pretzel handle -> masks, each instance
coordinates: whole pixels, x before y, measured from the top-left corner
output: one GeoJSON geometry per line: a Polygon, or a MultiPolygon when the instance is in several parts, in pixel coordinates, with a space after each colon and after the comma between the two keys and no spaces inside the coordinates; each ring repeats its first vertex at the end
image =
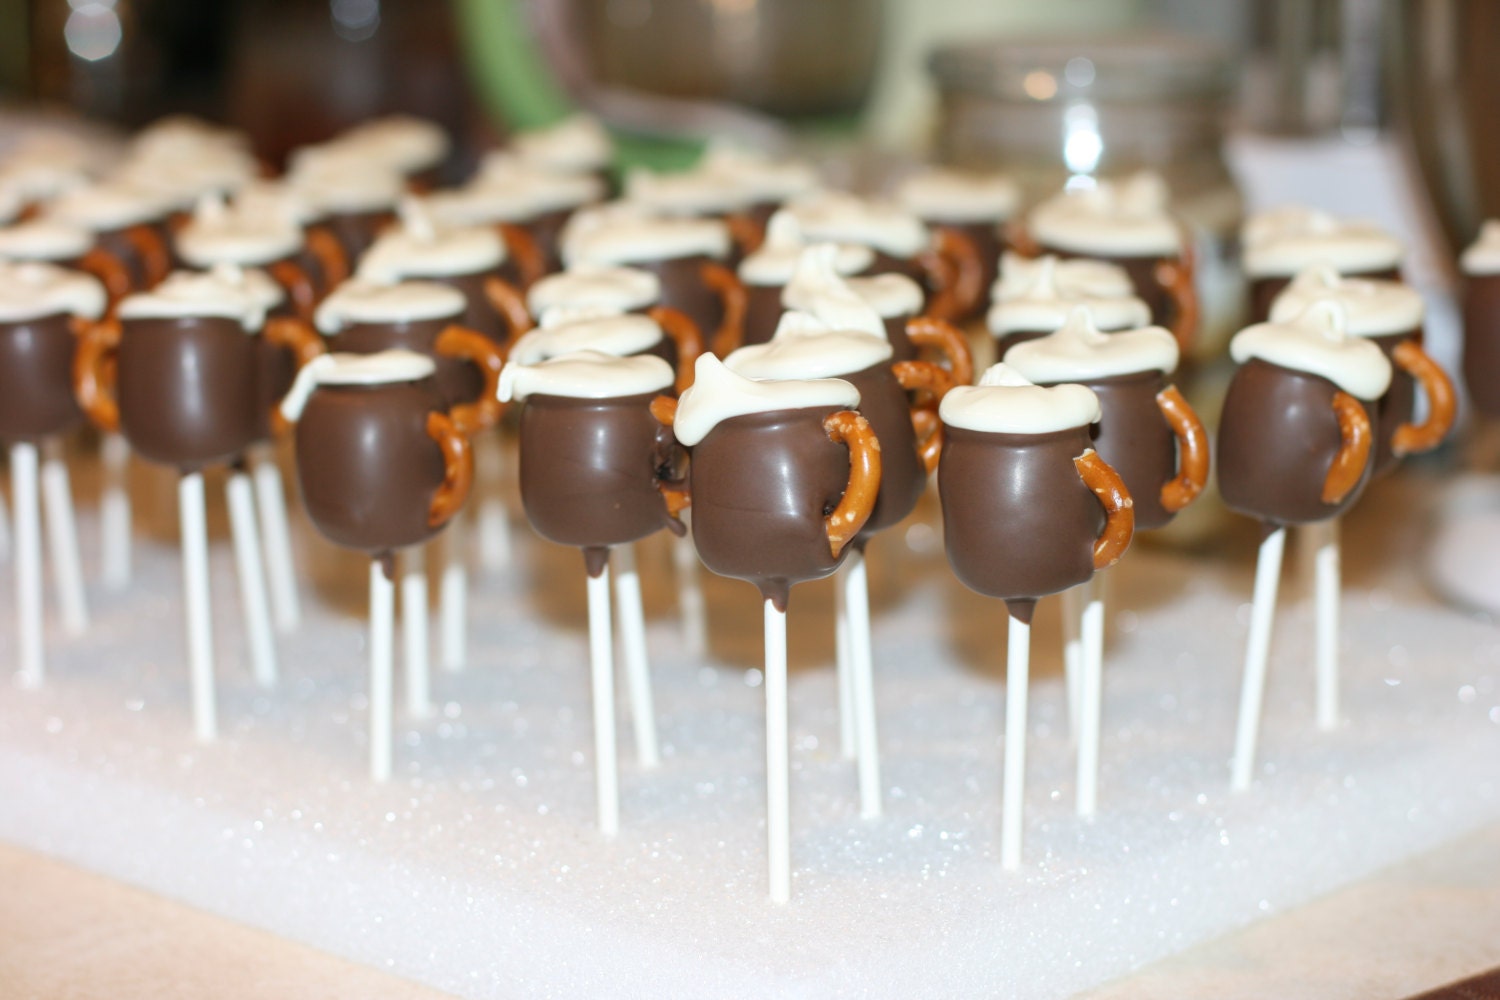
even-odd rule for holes
{"type": "MultiPolygon", "coordinates": [[[[272,345],[290,351],[293,355],[298,370],[326,352],[326,342],[305,319],[291,317],[269,317],[261,335],[272,345]]],[[[270,425],[274,434],[281,434],[290,429],[290,424],[281,411],[280,400],[271,407],[270,425]]]]}
{"type": "Polygon", "coordinates": [[[73,384],[75,396],[80,407],[97,428],[106,432],[116,432],[121,424],[116,392],[117,370],[115,360],[121,338],[121,328],[118,320],[111,317],[98,322],[75,321],[74,328],[78,341],[73,363],[73,384]]]}
{"type": "Polygon", "coordinates": [[[920,262],[926,272],[929,286],[934,292],[926,310],[927,315],[941,320],[955,321],[969,315],[983,294],[983,268],[979,253],[972,239],[955,227],[939,226],[933,230],[933,245],[921,255],[920,262]]]}
{"type": "Polygon", "coordinates": [[[721,302],[723,317],[719,328],[713,336],[712,349],[717,356],[724,357],[743,344],[744,323],[748,302],[748,294],[744,285],[731,269],[715,261],[707,261],[700,266],[700,278],[705,286],[719,296],[721,302]]]}
{"type": "Polygon", "coordinates": [[[116,254],[96,245],[86,252],[78,262],[78,269],[97,278],[105,287],[111,309],[117,306],[118,302],[132,292],[132,280],[128,267],[116,254]]]}
{"type": "Polygon", "coordinates": [[[545,257],[531,233],[522,226],[510,223],[497,223],[496,228],[503,241],[510,256],[516,259],[519,279],[523,288],[528,288],[547,274],[547,265],[545,257]]]}
{"type": "Polygon", "coordinates": [[[880,444],[866,418],[854,411],[844,410],[829,415],[822,424],[831,441],[847,445],[849,452],[850,472],[843,496],[833,512],[824,518],[825,529],[833,557],[838,558],[847,544],[855,538],[868,520],[878,497],[881,478],[881,453],[880,444]]]}
{"type": "Polygon", "coordinates": [[[284,259],[271,263],[267,269],[271,276],[286,292],[298,316],[305,321],[311,322],[316,305],[317,297],[313,282],[306,269],[291,259],[284,259]]]}
{"type": "Polygon", "coordinates": [[[703,353],[704,347],[702,335],[694,321],[680,310],[664,306],[656,306],[648,310],[648,316],[660,326],[665,334],[674,344],[678,360],[675,390],[680,394],[693,384],[697,358],[703,353]]]}
{"type": "Polygon", "coordinates": [[[307,228],[305,234],[307,249],[318,263],[325,289],[331,289],[348,278],[350,271],[348,257],[342,244],[327,226],[315,225],[307,228]]]}
{"type": "Polygon", "coordinates": [[[535,324],[529,310],[524,294],[508,281],[498,276],[493,275],[486,278],[482,287],[486,300],[493,310],[505,320],[510,336],[510,344],[533,328],[535,324]]]}
{"type": "Polygon", "coordinates": [[[1180,242],[1181,250],[1176,258],[1163,259],[1156,264],[1153,275],[1158,284],[1166,291],[1173,306],[1173,319],[1171,330],[1182,352],[1187,353],[1196,339],[1200,323],[1201,307],[1197,289],[1195,255],[1190,235],[1184,231],[1180,242]]]}
{"type": "Polygon", "coordinates": [[[933,419],[932,407],[954,386],[952,375],[945,369],[928,361],[902,361],[894,364],[891,369],[903,389],[910,391],[922,390],[931,394],[932,401],[911,407],[911,417],[918,444],[918,454],[928,474],[937,467],[943,446],[944,436],[941,421],[933,419]]]}
{"type": "Polygon", "coordinates": [[[1369,460],[1372,446],[1372,428],[1363,404],[1353,396],[1343,391],[1335,391],[1332,401],[1332,408],[1337,419],[1342,443],[1331,464],[1323,485],[1321,499],[1324,504],[1334,505],[1340,503],[1360,483],[1369,460]]]}
{"type": "Polygon", "coordinates": [[[428,415],[426,431],[442,452],[444,463],[444,480],[435,493],[429,506],[428,525],[435,528],[445,525],[463,506],[471,489],[473,473],[473,458],[468,433],[445,413],[433,412],[428,415]]]}
{"type": "Polygon", "coordinates": [[[1422,424],[1405,423],[1395,431],[1392,442],[1392,451],[1397,456],[1428,451],[1436,447],[1451,429],[1456,415],[1456,397],[1453,383],[1445,371],[1427,354],[1417,340],[1406,340],[1395,347],[1393,358],[1399,368],[1414,378],[1421,386],[1428,400],[1428,415],[1422,424]]]}
{"type": "Polygon", "coordinates": [[[171,269],[171,259],[164,239],[156,229],[144,223],[129,227],[122,235],[140,257],[143,265],[145,288],[153,287],[165,279],[171,269]]]}
{"type": "Polygon", "coordinates": [[[1099,571],[1115,564],[1127,549],[1133,537],[1135,518],[1132,498],[1119,474],[1091,448],[1073,460],[1084,484],[1098,499],[1106,514],[1106,523],[1093,548],[1094,569],[1099,571]]]}
{"type": "Polygon", "coordinates": [[[947,359],[954,385],[967,385],[973,382],[973,359],[967,340],[957,328],[947,321],[929,316],[921,316],[909,320],[906,326],[907,337],[918,349],[932,349],[942,354],[947,359]]]}
{"type": "Polygon", "coordinates": [[[504,352],[487,337],[471,329],[452,323],[437,336],[434,347],[440,356],[467,360],[479,367],[484,379],[483,387],[475,402],[455,405],[450,412],[453,424],[466,434],[474,434],[493,426],[499,419],[503,410],[498,393],[500,373],[505,361],[504,352]]]}
{"type": "Polygon", "coordinates": [[[1200,495],[1207,481],[1209,468],[1209,447],[1207,433],[1199,417],[1174,385],[1169,385],[1155,396],[1158,408],[1175,436],[1178,449],[1178,475],[1160,488],[1159,499],[1161,506],[1169,512],[1176,513],[1190,504],[1200,495]]]}
{"type": "Polygon", "coordinates": [[[765,237],[765,227],[747,212],[735,212],[724,217],[724,222],[729,231],[731,240],[741,257],[749,256],[761,247],[765,237]]]}
{"type": "Polygon", "coordinates": [[[1033,259],[1042,255],[1042,247],[1031,234],[1022,217],[1017,216],[1006,223],[1003,230],[1006,246],[1015,253],[1023,257],[1033,259]]]}
{"type": "MultiPolygon", "coordinates": [[[[665,502],[669,516],[675,519],[679,517],[680,513],[691,505],[691,491],[685,483],[671,483],[659,479],[656,485],[665,502]]],[[[673,427],[678,406],[678,399],[665,395],[658,395],[650,405],[650,412],[658,422],[669,429],[673,427]]]]}

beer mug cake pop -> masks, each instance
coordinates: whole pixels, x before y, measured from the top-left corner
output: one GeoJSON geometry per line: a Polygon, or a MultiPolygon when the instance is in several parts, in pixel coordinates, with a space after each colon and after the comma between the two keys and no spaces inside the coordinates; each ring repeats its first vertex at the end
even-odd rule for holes
{"type": "Polygon", "coordinates": [[[1076,306],[1086,305],[1097,329],[1107,332],[1139,328],[1151,324],[1151,310],[1144,300],[1137,297],[1128,273],[1114,264],[1083,258],[1060,258],[1050,254],[1030,259],[1009,251],[1003,255],[999,276],[992,290],[992,304],[987,315],[987,325],[995,344],[995,360],[1004,360],[1012,346],[1045,336],[1062,327],[1076,306]]]}
{"type": "Polygon", "coordinates": [[[674,425],[678,441],[690,449],[689,484],[694,513],[693,537],[702,561],[712,572],[754,583],[764,601],[768,795],[767,818],[770,894],[773,902],[786,903],[790,893],[790,846],[786,665],[786,610],[791,586],[833,574],[870,516],[881,486],[881,449],[868,422],[853,409],[859,402],[858,389],[840,379],[752,380],[734,373],[710,353],[699,357],[694,384],[677,403],[663,396],[656,406],[658,414],[674,425]]]}
{"type": "Polygon", "coordinates": [[[1312,266],[1327,265],[1343,276],[1396,281],[1405,251],[1399,239],[1374,223],[1364,220],[1339,218],[1327,212],[1298,205],[1290,205],[1254,213],[1245,220],[1240,233],[1243,266],[1249,285],[1250,323],[1267,321],[1274,301],[1297,274],[1312,266]]]}
{"type": "Polygon", "coordinates": [[[1078,384],[1038,387],[1005,364],[988,369],[977,386],[957,386],[946,395],[939,409],[946,433],[938,477],[947,557],[958,579],[973,591],[1005,601],[1009,612],[1001,856],[1003,868],[1016,869],[1021,861],[1031,620],[1038,599],[1080,585],[1118,560],[1131,542],[1134,523],[1132,500],[1118,473],[1094,451],[1089,430],[1102,414],[1095,392],[1078,384]]]}
{"type": "Polygon", "coordinates": [[[166,222],[172,211],[171,200],[121,180],[111,180],[69,190],[47,205],[44,217],[87,230],[94,235],[95,244],[124,262],[130,271],[132,290],[148,289],[165,278],[172,264],[166,237],[166,222]]]}
{"type": "Polygon", "coordinates": [[[23,686],[38,687],[44,678],[41,501],[47,506],[47,541],[63,624],[70,633],[82,633],[88,621],[68,471],[60,447],[61,437],[84,419],[74,399],[72,373],[78,329],[104,315],[107,299],[104,287],[91,276],[42,263],[0,263],[0,439],[9,449],[12,500],[19,670],[23,686]]]}
{"type": "MultiPolygon", "coordinates": [[[[532,364],[508,363],[501,376],[499,398],[520,403],[520,480],[523,505],[534,528],[547,540],[582,548],[588,582],[589,638],[594,704],[597,797],[601,830],[611,836],[618,831],[618,790],[615,747],[611,616],[609,604],[609,562],[612,548],[631,545],[665,527],[681,532],[675,496],[665,481],[675,472],[680,456],[670,429],[653,414],[653,399],[674,383],[674,372],[662,359],[648,355],[622,357],[594,351],[580,351],[532,364]]],[[[639,744],[650,756],[642,763],[655,764],[655,736],[648,675],[641,662],[628,673],[639,744]]],[[[638,602],[625,622],[628,628],[640,628],[638,602]]]]}
{"type": "MultiPolygon", "coordinates": [[[[1232,775],[1234,790],[1247,790],[1251,781],[1271,632],[1287,525],[1308,525],[1342,515],[1359,497],[1373,470],[1375,408],[1391,383],[1391,365],[1375,342],[1347,334],[1347,311],[1338,301],[1318,300],[1292,320],[1254,325],[1236,335],[1229,348],[1239,366],[1229,387],[1221,414],[1216,462],[1219,490],[1228,508],[1260,521],[1265,528],[1258,555],[1232,775]]],[[[1336,613],[1337,598],[1318,600],[1320,614],[1336,613]]],[[[1330,624],[1319,627],[1324,635],[1337,630],[1330,624]]]]}
{"type": "Polygon", "coordinates": [[[1500,415],[1500,220],[1486,220],[1476,241],[1465,249],[1460,259],[1460,268],[1463,274],[1462,299],[1463,321],[1463,356],[1462,371],[1465,387],[1476,410],[1484,417],[1492,419],[1500,415]]]}
{"type": "Polygon", "coordinates": [[[370,554],[370,761],[372,780],[385,781],[391,774],[394,601],[394,553],[427,543],[463,507],[472,479],[471,451],[464,422],[438,385],[436,362],[428,355],[402,349],[363,354],[329,354],[305,365],[280,411],[294,425],[298,480],[308,516],[318,531],[333,543],[370,554]]]}
{"type": "MultiPolygon", "coordinates": [[[[1066,323],[1054,333],[1016,345],[1005,355],[1004,363],[1037,385],[1079,384],[1094,392],[1102,412],[1092,444],[1099,456],[1118,473],[1131,497],[1136,531],[1160,528],[1201,494],[1208,476],[1209,450],[1207,435],[1199,418],[1168,377],[1177,367],[1179,352],[1175,338],[1161,326],[1103,334],[1094,323],[1090,307],[1075,305],[1066,323]]],[[[1079,587],[1064,592],[1065,663],[1068,669],[1070,716],[1078,746],[1077,812],[1092,817],[1096,809],[1103,649],[1104,590],[1098,573],[1079,587]]]]}
{"type": "Polygon", "coordinates": [[[929,165],[903,180],[894,192],[895,200],[936,230],[951,226],[972,243],[978,257],[980,293],[969,310],[956,320],[966,320],[985,313],[990,305],[990,291],[997,278],[1000,259],[1006,247],[1004,230],[1020,205],[1020,189],[1013,180],[1003,174],[953,170],[929,165]]]}
{"type": "MultiPolygon", "coordinates": [[[[740,262],[737,272],[746,289],[746,309],[740,345],[715,344],[715,353],[724,357],[736,347],[765,343],[775,334],[783,310],[783,290],[793,279],[804,252],[810,244],[803,236],[795,214],[782,210],[770,217],[762,244],[740,262]]],[[[875,261],[874,251],[867,246],[850,243],[835,244],[832,267],[839,276],[847,278],[868,271],[875,261]]]]}
{"type": "Polygon", "coordinates": [[[306,147],[295,152],[283,180],[285,186],[304,209],[307,217],[303,222],[314,222],[331,233],[341,246],[346,260],[356,261],[394,217],[397,205],[406,192],[405,181],[400,173],[377,162],[342,151],[320,147],[306,147]]]}

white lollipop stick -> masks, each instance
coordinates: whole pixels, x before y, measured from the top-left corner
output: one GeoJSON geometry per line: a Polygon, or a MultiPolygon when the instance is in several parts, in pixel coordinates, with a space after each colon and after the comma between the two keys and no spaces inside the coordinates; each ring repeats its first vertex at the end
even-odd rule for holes
{"type": "Polygon", "coordinates": [[[429,616],[428,587],[424,546],[416,545],[403,550],[401,562],[401,614],[407,711],[414,718],[425,718],[431,711],[430,687],[429,616]]]}
{"type": "Polygon", "coordinates": [[[848,598],[847,562],[836,569],[834,585],[836,675],[841,755],[846,760],[856,760],[858,753],[858,736],[853,693],[849,617],[847,604],[848,598]]]}
{"type": "Polygon", "coordinates": [[[1102,577],[1097,572],[1083,587],[1087,590],[1086,601],[1081,618],[1081,651],[1078,744],[1076,807],[1079,817],[1092,818],[1096,813],[1100,741],[1102,690],[1102,671],[1105,603],[1102,577]]]}
{"type": "Polygon", "coordinates": [[[1326,731],[1335,729],[1339,722],[1340,681],[1339,648],[1339,627],[1341,588],[1340,543],[1338,518],[1315,525],[1317,545],[1314,557],[1316,606],[1316,700],[1317,722],[1319,729],[1326,731]]]}
{"type": "Polygon", "coordinates": [[[20,678],[22,685],[28,688],[40,687],[44,679],[41,548],[38,471],[38,451],[33,443],[15,443],[10,450],[12,491],[14,512],[15,554],[20,678]]]}
{"type": "Polygon", "coordinates": [[[0,494],[0,562],[10,560],[12,552],[12,538],[10,526],[10,514],[4,497],[0,494]]]}
{"type": "Polygon", "coordinates": [[[370,690],[369,694],[370,714],[369,731],[371,779],[376,782],[388,781],[392,771],[393,683],[395,589],[380,560],[375,558],[370,565],[370,690]]]}
{"type": "Polygon", "coordinates": [[[203,475],[200,471],[182,474],[178,486],[179,512],[183,564],[187,638],[195,734],[201,742],[212,742],[217,736],[215,687],[211,624],[206,515],[203,475]]]}
{"type": "Polygon", "coordinates": [[[700,581],[699,562],[690,529],[690,510],[683,510],[679,516],[689,525],[689,533],[672,539],[672,548],[678,603],[685,644],[691,656],[703,657],[707,650],[707,627],[706,604],[700,581]]]}
{"type": "Polygon", "coordinates": [[[1080,685],[1082,673],[1081,620],[1083,602],[1078,586],[1063,591],[1061,595],[1061,621],[1062,625],[1066,705],[1070,740],[1076,745],[1079,738],[1081,707],[1081,690],[1080,685]]]}
{"type": "Polygon", "coordinates": [[[467,664],[468,572],[465,560],[467,533],[465,512],[461,511],[448,522],[442,544],[443,566],[439,589],[439,622],[441,663],[444,670],[450,672],[461,672],[467,664]]]}
{"type": "Polygon", "coordinates": [[[790,881],[789,755],[788,751],[786,614],[767,599],[764,610],[764,637],[766,712],[766,754],[768,787],[767,822],[770,896],[773,903],[784,904],[790,900],[790,881]]]}
{"type": "Polygon", "coordinates": [[[237,469],[230,472],[226,485],[227,502],[242,606],[256,682],[263,688],[273,688],[279,676],[258,533],[251,477],[245,472],[237,469]]]}
{"type": "Polygon", "coordinates": [[[300,603],[282,474],[276,460],[273,446],[257,446],[250,454],[255,488],[256,509],[259,515],[273,620],[277,631],[284,635],[294,631],[300,622],[300,603]]]}
{"type": "Polygon", "coordinates": [[[1277,528],[1262,541],[1258,555],[1250,626],[1232,771],[1232,787],[1234,791],[1246,791],[1251,783],[1279,579],[1284,551],[1286,528],[1277,528]]]}
{"type": "Polygon", "coordinates": [[[44,445],[41,469],[41,485],[49,553],[64,627],[70,634],[79,635],[87,629],[88,617],[69,473],[58,442],[52,441],[44,445]]]}
{"type": "Polygon", "coordinates": [[[1005,750],[1002,816],[1001,859],[1004,870],[1016,870],[1020,866],[1022,850],[1026,739],[1029,675],[1030,625],[1010,615],[1008,626],[1005,750]]]}
{"type": "Polygon", "coordinates": [[[103,476],[101,503],[101,578],[106,587],[118,590],[128,586],[131,576],[131,505],[128,487],[129,446],[120,433],[106,433],[101,436],[100,458],[103,476]]]}
{"type": "Polygon", "coordinates": [[[615,564],[615,597],[619,614],[619,628],[638,756],[642,765],[648,768],[657,766],[660,761],[645,630],[641,585],[637,569],[634,544],[625,544],[612,551],[615,564]]]}
{"type": "Polygon", "coordinates": [[[479,483],[478,526],[480,558],[483,569],[490,573],[502,573],[508,569],[512,560],[512,540],[508,514],[502,493],[505,476],[505,453],[500,433],[494,432],[479,435],[473,443],[479,483]]]}
{"type": "Polygon", "coordinates": [[[603,835],[612,838],[619,830],[619,802],[614,704],[612,631],[611,626],[609,569],[607,562],[600,576],[587,576],[587,594],[594,731],[596,758],[596,791],[599,823],[603,835]]]}
{"type": "Polygon", "coordinates": [[[845,563],[846,571],[842,581],[847,585],[846,606],[848,621],[851,684],[854,706],[861,813],[865,819],[879,818],[882,813],[881,785],[874,691],[867,566],[864,554],[858,547],[852,547],[845,563]]]}

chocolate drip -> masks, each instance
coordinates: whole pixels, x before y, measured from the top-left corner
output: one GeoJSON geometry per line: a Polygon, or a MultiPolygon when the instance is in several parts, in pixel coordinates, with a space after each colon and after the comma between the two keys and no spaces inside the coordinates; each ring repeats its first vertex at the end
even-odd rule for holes
{"type": "Polygon", "coordinates": [[[35,319],[0,323],[0,442],[33,442],[65,432],[82,421],[83,416],[74,398],[72,368],[76,345],[70,317],[61,313],[35,319]]]}
{"type": "Polygon", "coordinates": [[[1030,598],[1015,598],[1005,600],[1008,615],[1020,622],[1027,625],[1031,625],[1038,599],[1030,598]]]}
{"type": "Polygon", "coordinates": [[[1463,381],[1475,408],[1486,417],[1500,417],[1500,274],[1466,276],[1463,305],[1464,347],[1462,366],[1463,381]]]}
{"type": "Polygon", "coordinates": [[[608,567],[610,556],[610,548],[603,546],[584,546],[582,550],[587,575],[592,578],[599,578],[608,567]]]}

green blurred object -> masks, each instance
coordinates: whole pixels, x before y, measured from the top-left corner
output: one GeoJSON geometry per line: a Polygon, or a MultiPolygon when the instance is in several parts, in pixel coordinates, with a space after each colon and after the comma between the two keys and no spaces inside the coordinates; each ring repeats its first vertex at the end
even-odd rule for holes
{"type": "Polygon", "coordinates": [[[555,124],[576,110],[547,65],[528,28],[518,0],[454,0],[455,12],[471,73],[480,96],[489,110],[515,131],[535,129],[555,124]]]}

